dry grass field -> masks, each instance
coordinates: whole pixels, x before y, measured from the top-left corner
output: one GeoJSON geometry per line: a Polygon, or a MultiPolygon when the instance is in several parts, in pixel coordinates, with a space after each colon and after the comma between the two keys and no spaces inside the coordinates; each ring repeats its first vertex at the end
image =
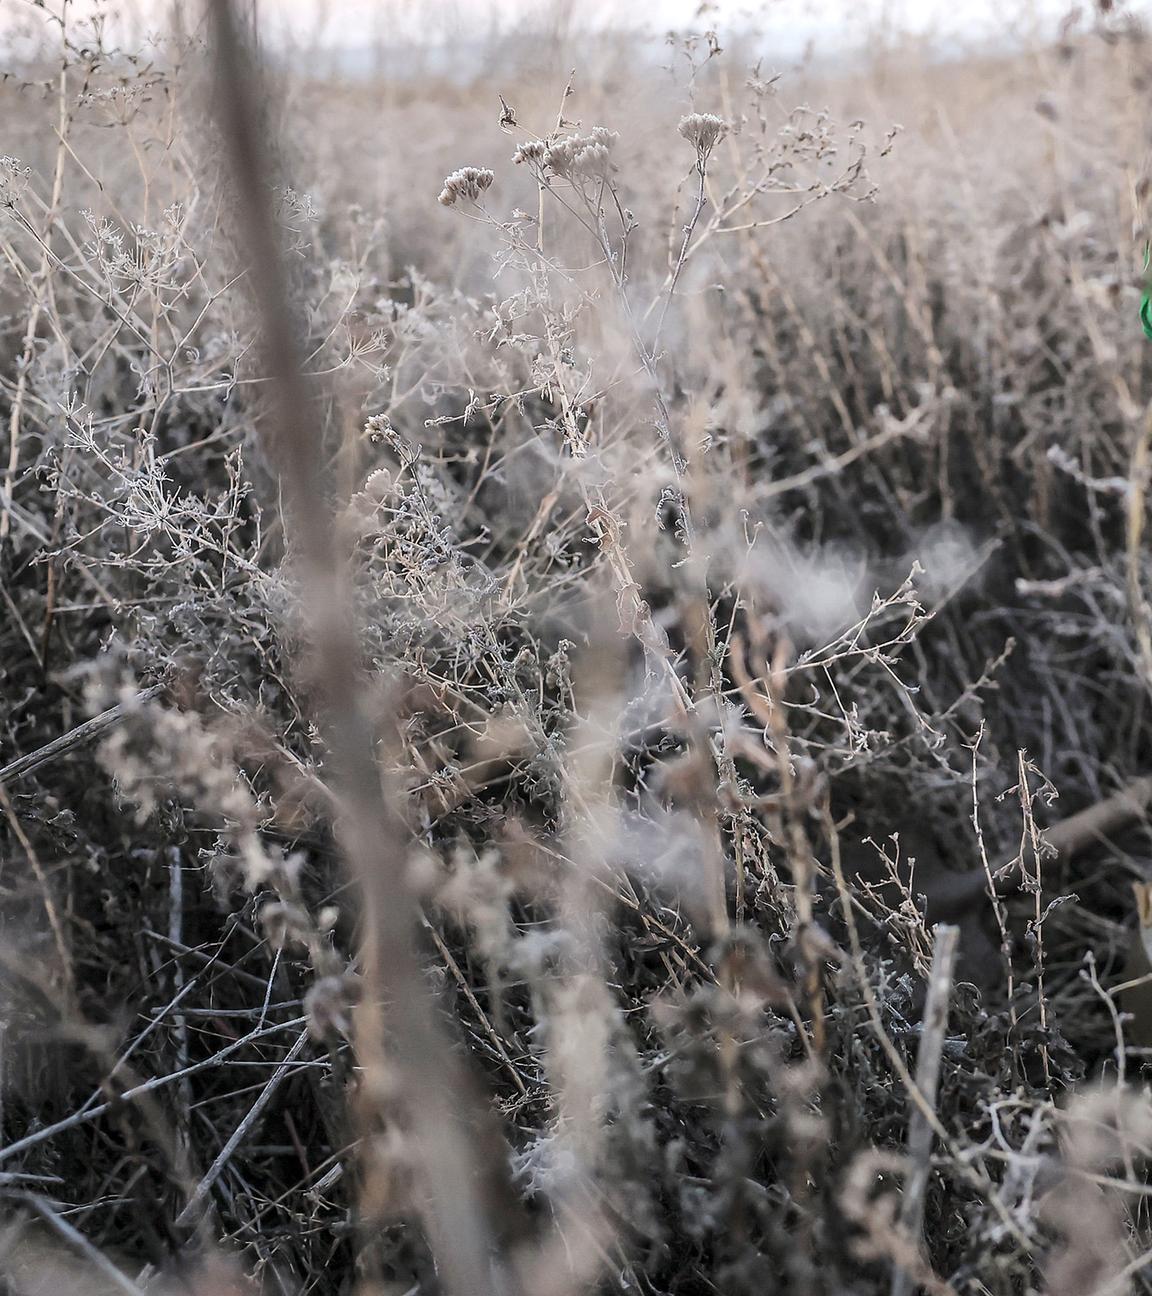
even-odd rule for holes
{"type": "Polygon", "coordinates": [[[561,21],[434,59],[383,48],[355,74],[314,50],[280,58],[227,0],[180,6],[153,42],[127,44],[62,1],[7,0],[0,157],[0,1275],[4,1293],[377,1296],[1114,1295],[1152,1291],[1152,959],[1152,550],[1152,348],[1139,319],[1152,173],[1152,38],[1125,4],[1082,5],[1054,36],[946,56],[894,39],[851,61],[772,60],[751,29],[676,35],[666,45],[561,21]]]}

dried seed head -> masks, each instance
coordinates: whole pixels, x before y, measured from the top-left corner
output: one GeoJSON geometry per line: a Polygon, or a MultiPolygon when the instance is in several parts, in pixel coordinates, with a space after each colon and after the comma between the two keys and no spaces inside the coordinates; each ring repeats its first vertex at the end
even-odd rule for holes
{"type": "Polygon", "coordinates": [[[330,1041],[341,1036],[347,1037],[351,1031],[352,1009],[360,999],[361,987],[359,980],[352,974],[323,976],[309,989],[304,998],[304,1010],[308,1020],[309,1034],[317,1041],[330,1041]]]}
{"type": "Polygon", "coordinates": [[[725,119],[710,113],[693,113],[682,118],[678,128],[680,135],[695,147],[701,158],[706,158],[718,142],[726,136],[731,128],[725,119]]]}
{"type": "Polygon", "coordinates": [[[602,127],[597,127],[588,135],[572,135],[555,142],[547,149],[544,160],[549,168],[556,174],[573,182],[588,178],[601,178],[607,176],[611,163],[611,150],[617,138],[617,134],[602,127]]]}
{"type": "Polygon", "coordinates": [[[12,207],[22,195],[28,184],[32,170],[11,155],[0,156],[0,206],[12,207]]]}
{"type": "Polygon", "coordinates": [[[258,915],[259,921],[269,942],[280,949],[290,943],[296,943],[306,948],[310,945],[313,928],[308,914],[302,907],[292,902],[280,901],[269,901],[262,906],[258,915]]]}
{"type": "Polygon", "coordinates": [[[494,180],[494,173],[487,168],[465,167],[457,170],[446,177],[443,188],[437,199],[442,205],[450,206],[462,198],[476,203],[484,191],[490,187],[494,180]]]}
{"type": "Polygon", "coordinates": [[[373,502],[380,503],[387,499],[393,488],[392,474],[386,468],[379,468],[369,474],[364,485],[364,492],[373,502]]]}
{"type": "Polygon", "coordinates": [[[512,157],[512,161],[516,164],[527,163],[533,166],[540,166],[544,164],[548,150],[547,145],[541,140],[530,140],[519,145],[512,157]]]}

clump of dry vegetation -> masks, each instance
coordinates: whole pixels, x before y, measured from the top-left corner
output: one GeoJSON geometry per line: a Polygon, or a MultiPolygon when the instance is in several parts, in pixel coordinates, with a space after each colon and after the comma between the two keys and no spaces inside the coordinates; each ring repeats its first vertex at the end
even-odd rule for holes
{"type": "Polygon", "coordinates": [[[1152,429],[1148,344],[1139,326],[1152,46],[1122,5],[1067,23],[1056,43],[940,63],[901,48],[839,74],[768,66],[751,35],[671,37],[663,59],[624,36],[490,49],[474,79],[321,76],[256,58],[231,5],[217,0],[145,49],[122,47],[62,4],[29,5],[0,98],[8,125],[0,167],[0,842],[1,1265],[12,1292],[526,1293],[1116,1293],[1148,1290],[1151,1012],[1140,920],[1151,917],[1152,613],[1145,527],[1152,429]]]}

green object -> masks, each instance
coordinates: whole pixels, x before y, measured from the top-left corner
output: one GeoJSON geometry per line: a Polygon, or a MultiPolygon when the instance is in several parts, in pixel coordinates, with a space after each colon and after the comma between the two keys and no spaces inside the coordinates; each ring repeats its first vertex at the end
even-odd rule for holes
{"type": "Polygon", "coordinates": [[[1148,275],[1149,268],[1152,261],[1152,243],[1145,244],[1143,268],[1145,275],[1145,286],[1141,297],[1140,312],[1140,318],[1144,333],[1147,338],[1152,339],[1152,284],[1149,280],[1148,275]]]}

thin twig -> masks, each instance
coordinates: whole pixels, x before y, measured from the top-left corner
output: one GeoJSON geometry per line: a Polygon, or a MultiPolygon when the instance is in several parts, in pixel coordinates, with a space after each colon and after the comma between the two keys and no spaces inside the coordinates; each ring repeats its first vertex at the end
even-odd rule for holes
{"type": "Polygon", "coordinates": [[[208,1194],[241,1143],[260,1116],[282,1082],[292,1069],[294,1063],[309,1039],[309,1029],[304,1029],[271,1076],[243,1119],[230,1136],[208,1170],[197,1185],[191,1197],[176,1221],[177,1226],[185,1226],[194,1222],[208,1194]]]}
{"type": "Polygon", "coordinates": [[[141,691],[130,701],[119,703],[98,714],[36,750],[11,762],[0,769],[0,784],[6,784],[31,774],[64,755],[101,737],[120,722],[131,709],[158,696],[162,692],[163,685],[155,685],[141,691]]]}
{"type": "Polygon", "coordinates": [[[113,1264],[106,1254],[93,1245],[87,1238],[62,1217],[49,1201],[38,1194],[22,1194],[28,1204],[60,1238],[82,1255],[95,1271],[128,1296],[145,1296],[143,1289],[113,1264]]]}
{"type": "Polygon", "coordinates": [[[0,1149],[0,1162],[6,1161],[40,1143],[53,1138],[65,1131],[90,1122],[110,1111],[114,1106],[127,1104],[137,1098],[181,1081],[197,1073],[217,1066],[227,1058],[253,1042],[306,1022],[308,1018],[303,1016],[252,1032],[232,1042],[209,1057],[175,1072],[151,1078],[125,1091],[115,1099],[74,1113],[50,1126],[35,1131],[0,1149]]]}

